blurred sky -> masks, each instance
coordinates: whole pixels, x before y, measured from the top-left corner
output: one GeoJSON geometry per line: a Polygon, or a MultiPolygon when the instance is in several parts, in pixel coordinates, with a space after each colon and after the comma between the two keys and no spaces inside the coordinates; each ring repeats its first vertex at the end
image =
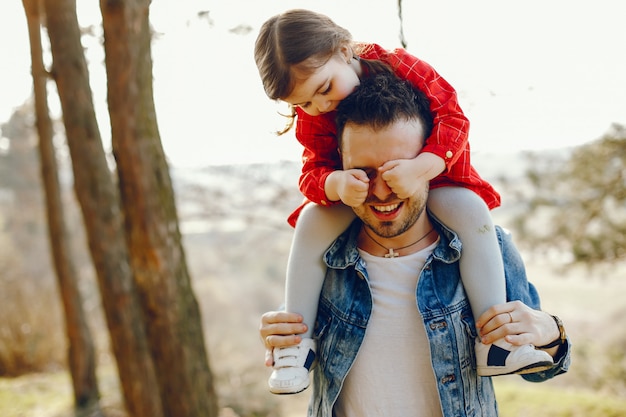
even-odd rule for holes
{"type": "MultiPolygon", "coordinates": [[[[623,28],[626,3],[612,0],[528,0],[524,2],[493,0],[446,0],[423,2],[404,0],[404,30],[409,52],[428,62],[456,88],[463,108],[471,122],[470,141],[474,152],[482,153],[553,149],[579,144],[599,138],[614,122],[626,124],[626,32],[623,28]]],[[[252,55],[254,41],[261,23],[272,15],[289,8],[301,7],[321,11],[351,31],[356,40],[376,42],[388,48],[399,47],[397,1],[318,0],[314,1],[211,0],[152,0],[151,22],[159,34],[153,44],[155,98],[162,141],[172,164],[179,167],[281,160],[299,160],[301,149],[292,135],[276,138],[271,132],[282,126],[283,120],[275,114],[279,108],[264,95],[252,55]],[[198,11],[209,11],[208,17],[198,17],[198,11]],[[252,31],[239,30],[248,25],[252,31]]],[[[24,102],[32,92],[28,38],[22,3],[16,0],[0,2],[0,123],[7,121],[13,108],[24,102]]],[[[106,84],[100,39],[83,39],[90,65],[92,87],[105,147],[109,148],[110,137],[106,112],[106,84]]],[[[80,25],[100,24],[98,0],[77,0],[80,25]]]]}

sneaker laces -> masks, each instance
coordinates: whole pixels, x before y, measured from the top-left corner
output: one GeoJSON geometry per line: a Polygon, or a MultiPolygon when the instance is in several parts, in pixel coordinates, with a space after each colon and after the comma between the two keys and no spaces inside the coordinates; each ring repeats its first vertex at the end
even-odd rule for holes
{"type": "Polygon", "coordinates": [[[301,346],[297,345],[298,346],[293,346],[277,348],[274,348],[273,354],[274,360],[274,368],[293,367],[297,366],[298,358],[300,351],[301,346]]]}

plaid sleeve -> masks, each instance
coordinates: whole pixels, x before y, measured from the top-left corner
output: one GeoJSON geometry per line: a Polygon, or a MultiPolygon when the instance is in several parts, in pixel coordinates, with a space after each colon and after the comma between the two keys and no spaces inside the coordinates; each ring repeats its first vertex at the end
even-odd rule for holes
{"type": "Polygon", "coordinates": [[[429,152],[439,156],[445,161],[446,170],[431,181],[431,188],[436,188],[442,186],[459,186],[468,188],[479,194],[491,209],[500,205],[500,196],[497,192],[488,182],[481,178],[471,164],[469,138],[469,121],[462,111],[459,105],[456,92],[452,86],[434,70],[432,66],[402,49],[388,51],[376,44],[368,44],[362,46],[363,53],[359,54],[362,58],[379,60],[388,64],[400,78],[408,80],[412,85],[425,93],[430,101],[430,108],[434,118],[433,132],[426,140],[422,152],[429,152]]]}
{"type": "Polygon", "coordinates": [[[402,49],[396,49],[389,52],[377,45],[372,44],[363,58],[378,59],[389,64],[400,78],[408,80],[415,87],[424,92],[430,100],[431,111],[434,117],[434,124],[432,134],[427,138],[423,152],[428,152],[438,155],[445,161],[447,170],[460,159],[463,163],[463,155],[467,148],[469,131],[469,121],[463,113],[458,102],[456,91],[447,81],[438,74],[432,66],[402,49]]]}
{"type": "Polygon", "coordinates": [[[297,110],[296,138],[304,147],[302,158],[302,173],[299,180],[299,187],[303,195],[312,202],[323,205],[328,205],[336,203],[328,201],[324,189],[325,180],[331,172],[341,169],[341,162],[336,139],[335,112],[327,113],[316,117],[310,116],[298,108],[297,110]]]}

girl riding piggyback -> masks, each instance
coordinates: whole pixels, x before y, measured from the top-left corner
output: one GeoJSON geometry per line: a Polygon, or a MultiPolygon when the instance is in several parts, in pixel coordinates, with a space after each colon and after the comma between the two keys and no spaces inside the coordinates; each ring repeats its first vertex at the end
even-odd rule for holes
{"type": "MultiPolygon", "coordinates": [[[[324,15],[307,10],[289,10],[273,17],[263,24],[255,44],[255,60],[268,98],[289,103],[292,111],[283,134],[295,124],[295,136],[303,146],[303,166],[299,186],[306,200],[287,219],[295,229],[287,267],[285,311],[300,313],[307,330],[296,338],[298,345],[276,348],[267,365],[274,367],[269,383],[271,392],[279,394],[298,393],[309,386],[309,370],[314,362],[316,345],[312,337],[319,296],[325,275],[324,252],[355,218],[351,208],[364,203],[369,191],[369,177],[360,169],[342,170],[336,135],[335,112],[337,105],[359,85],[361,79],[385,71],[394,73],[428,95],[434,126],[420,154],[415,159],[391,161],[378,168],[382,178],[400,199],[408,198],[428,182],[430,186],[428,205],[430,212],[458,235],[463,245],[460,263],[462,280],[469,299],[475,320],[492,305],[506,303],[504,270],[490,210],[500,205],[500,196],[489,183],[482,179],[471,165],[468,138],[469,122],[460,108],[455,90],[430,65],[401,49],[387,50],[376,44],[355,43],[349,32],[324,15]]],[[[552,361],[550,355],[529,345],[515,346],[502,339],[491,345],[482,344],[479,336],[475,342],[477,371],[484,376],[532,372],[552,361]]],[[[387,257],[403,256],[402,248],[390,248],[387,257]]]]}

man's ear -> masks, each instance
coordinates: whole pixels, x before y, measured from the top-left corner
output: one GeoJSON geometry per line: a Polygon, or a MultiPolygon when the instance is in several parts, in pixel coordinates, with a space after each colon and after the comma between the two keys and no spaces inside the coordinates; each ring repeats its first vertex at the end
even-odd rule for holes
{"type": "Polygon", "coordinates": [[[341,148],[339,147],[338,146],[337,151],[339,156],[339,160],[341,163],[342,168],[343,170],[344,163],[343,159],[343,155],[341,151],[341,148]]]}
{"type": "Polygon", "coordinates": [[[345,61],[349,64],[354,56],[354,53],[352,49],[349,44],[345,44],[340,48],[340,52],[345,61]]]}

